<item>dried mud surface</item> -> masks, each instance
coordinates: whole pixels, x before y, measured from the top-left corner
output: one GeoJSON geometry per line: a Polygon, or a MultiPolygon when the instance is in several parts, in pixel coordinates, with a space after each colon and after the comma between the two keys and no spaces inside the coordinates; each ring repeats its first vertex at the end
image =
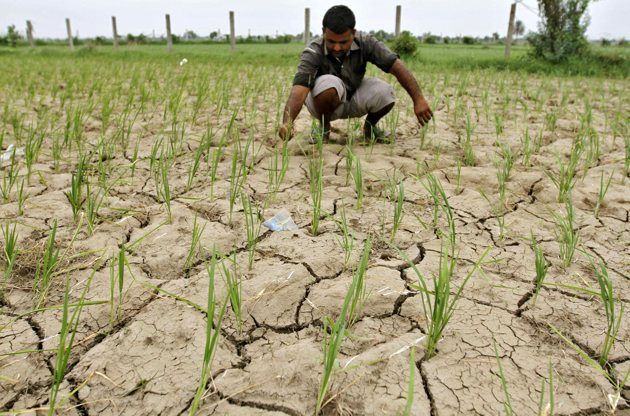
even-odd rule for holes
{"type": "MultiPolygon", "coordinates": [[[[297,120],[297,136],[290,141],[288,170],[276,196],[268,200],[268,165],[273,156],[273,125],[256,121],[275,112],[264,99],[254,106],[259,114],[238,113],[235,123],[242,137],[254,136],[250,170],[244,189],[258,205],[266,201],[264,219],[287,208],[299,229],[274,233],[262,227],[249,269],[244,213],[239,198],[230,216],[229,201],[233,134],[229,138],[210,197],[210,168],[204,161],[189,188],[186,175],[207,124],[219,138],[230,122],[229,113],[209,104],[185,133],[182,146],[169,173],[172,197],[170,222],[150,172],[150,154],[157,137],[164,134],[162,101],[149,102],[131,132],[130,143],[140,143],[133,178],[129,172],[132,147],[107,161],[113,181],[92,234],[84,225],[78,230],[66,195],[77,160],[70,158],[55,169],[50,142],[45,141],[30,182],[24,187],[29,196],[20,215],[14,198],[0,206],[2,221],[17,223],[18,246],[24,248],[11,280],[4,285],[0,318],[0,412],[15,413],[47,407],[55,365],[65,281],[70,289],[69,302],[77,302],[86,288],[85,300],[95,303],[82,308],[61,396],[60,414],[95,415],[186,415],[199,382],[204,352],[209,261],[213,248],[233,258],[242,283],[242,323],[228,307],[200,415],[312,415],[322,372],[322,330],[325,318],[337,316],[368,234],[374,236],[366,278],[367,300],[341,349],[338,366],[323,415],[399,415],[406,407],[411,372],[414,377],[412,415],[494,415],[503,413],[505,397],[499,374],[500,361],[515,414],[537,414],[540,397],[553,371],[556,415],[608,415],[613,385],[549,328],[550,323],[597,361],[607,325],[604,307],[597,297],[570,289],[572,285],[598,290],[589,256],[606,265],[620,303],[630,310],[630,179],[623,176],[624,142],[610,129],[613,110],[629,111],[628,81],[594,81],[578,93],[579,79],[565,84],[570,96],[553,132],[546,128],[546,114],[556,108],[562,95],[554,80],[500,75],[503,86],[523,83],[511,91],[500,140],[513,148],[516,160],[507,187],[504,234],[490,202],[497,199],[496,162],[499,158],[492,112],[501,108],[503,97],[490,74],[479,73],[486,87],[467,86],[463,100],[477,126],[472,138],[477,166],[462,166],[457,178],[465,118],[455,115],[460,81],[434,76],[435,122],[428,130],[425,149],[420,149],[417,127],[404,92],[397,88],[399,120],[395,144],[355,144],[354,153],[362,160],[366,194],[362,209],[356,209],[356,193],[345,169],[345,143],[358,127],[345,121],[336,122],[331,143],[325,144],[321,232],[312,236],[308,165],[313,148],[304,141],[311,124],[305,110],[297,120]],[[452,288],[453,294],[485,250],[489,250],[481,269],[469,282],[434,357],[425,360],[423,346],[427,325],[415,286],[419,278],[407,259],[430,281],[439,266],[440,240],[431,226],[434,206],[420,178],[431,172],[441,181],[455,214],[459,257],[452,288]],[[556,169],[556,157],[566,158],[576,136],[585,95],[593,105],[593,126],[601,141],[601,154],[588,170],[580,170],[573,194],[581,250],[568,268],[562,266],[554,214],[563,214],[564,206],[556,201],[557,190],[544,171],[556,169]],[[52,221],[57,220],[57,242],[69,253],[39,310],[34,307],[37,298],[32,283],[52,221]],[[383,243],[391,233],[393,204],[387,200],[387,179],[402,178],[405,187],[404,218],[393,242],[405,256],[383,243]],[[533,232],[549,260],[548,284],[534,297],[534,255],[529,241],[533,232]],[[124,243],[129,264],[120,296],[111,304],[111,265],[124,243]],[[337,222],[343,205],[356,243],[346,265],[337,222]],[[542,132],[542,145],[527,167],[522,164],[522,138],[526,127],[532,135],[542,132]],[[602,174],[613,177],[598,219],[592,214],[602,174]],[[199,250],[188,260],[194,223],[201,227],[199,250]],[[483,88],[490,92],[490,118],[477,107],[483,88]],[[522,86],[545,95],[539,111],[522,86]],[[603,100],[599,90],[612,91],[614,99],[603,100]],[[416,361],[410,365],[410,346],[416,348],[416,361]]],[[[630,367],[630,320],[623,320],[605,371],[620,380],[630,367]]],[[[95,114],[85,121],[85,141],[93,147],[98,141],[100,121],[95,114]]],[[[628,414],[630,394],[626,386],[617,405],[617,414],[628,414]]],[[[218,265],[215,295],[223,299],[227,289],[218,265]]],[[[33,109],[25,105],[14,110],[33,117],[33,109]]],[[[91,173],[96,184],[96,153],[92,153],[91,173]]],[[[186,93],[187,106],[194,102],[194,94],[186,93]]],[[[15,132],[9,128],[4,147],[15,132]]],[[[237,96],[229,104],[238,109],[237,96]]]]}

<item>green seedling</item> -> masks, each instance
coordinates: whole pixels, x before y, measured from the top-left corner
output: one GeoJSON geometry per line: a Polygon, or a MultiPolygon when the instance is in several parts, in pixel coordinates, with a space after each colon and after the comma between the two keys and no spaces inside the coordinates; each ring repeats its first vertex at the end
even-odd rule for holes
{"type": "Polygon", "coordinates": [[[187,192],[191,189],[201,163],[202,157],[205,151],[204,147],[200,145],[197,149],[194,154],[193,161],[189,168],[188,173],[188,177],[186,186],[185,191],[187,192]]]}
{"type": "MultiPolygon", "coordinates": [[[[361,305],[361,300],[365,290],[361,283],[362,277],[359,271],[363,266],[367,267],[367,259],[362,261],[354,275],[352,281],[344,298],[340,314],[335,321],[328,317],[324,317],[323,339],[324,367],[316,404],[315,415],[319,414],[322,407],[329,403],[324,401],[331,385],[333,376],[335,371],[339,366],[337,358],[344,340],[347,334],[347,328],[351,323],[354,315],[357,311],[357,306],[361,305]]],[[[369,250],[368,240],[364,249],[364,253],[369,250]]],[[[369,255],[364,257],[369,259],[369,255]]]]}
{"type": "Polygon", "coordinates": [[[253,206],[249,196],[243,193],[241,196],[244,215],[246,236],[246,246],[248,253],[248,266],[251,271],[256,251],[255,251],[261,224],[260,217],[261,219],[261,212],[257,206],[253,206]]]}
{"type": "Polygon", "coordinates": [[[86,157],[80,157],[78,163],[76,170],[72,174],[70,191],[65,193],[71,206],[74,220],[76,221],[81,210],[82,210],[84,202],[83,195],[83,186],[85,183],[85,176],[87,164],[87,160],[86,157]]]}
{"type": "Polygon", "coordinates": [[[494,163],[497,167],[497,171],[498,189],[500,198],[504,205],[506,205],[506,183],[510,178],[511,172],[514,162],[514,158],[513,153],[511,147],[507,144],[504,143],[500,145],[501,149],[501,159],[494,163]]]}
{"type": "MultiPolygon", "coordinates": [[[[506,203],[502,202],[499,204],[493,204],[483,190],[478,191],[481,195],[489,204],[492,212],[497,222],[499,229],[499,241],[502,242],[505,238],[506,233],[505,218],[505,214],[504,207],[506,203]]],[[[501,198],[501,194],[499,197],[501,198]]]]}
{"type": "Polygon", "coordinates": [[[237,197],[240,195],[247,177],[248,171],[246,166],[244,160],[239,157],[239,152],[237,149],[237,144],[235,143],[233,151],[232,159],[229,182],[230,182],[229,191],[229,223],[232,224],[232,217],[237,197]]]}
{"type": "Polygon", "coordinates": [[[621,326],[621,322],[624,312],[624,304],[620,299],[616,301],[614,296],[612,280],[609,277],[606,265],[600,260],[596,265],[590,256],[588,256],[598,281],[600,298],[604,306],[607,324],[604,341],[601,348],[599,360],[599,365],[605,367],[608,363],[608,358],[612,349],[621,326]],[[617,309],[615,303],[620,303],[617,309]]]}
{"type": "Polygon", "coordinates": [[[16,156],[16,152],[15,147],[11,155],[10,162],[8,166],[8,169],[2,178],[2,183],[0,187],[0,194],[2,195],[2,199],[4,203],[9,202],[11,193],[13,188],[17,182],[19,171],[19,162],[16,156]]]}
{"type": "Polygon", "coordinates": [[[60,250],[55,241],[57,226],[57,222],[56,218],[53,222],[52,228],[46,241],[43,256],[36,269],[34,286],[38,295],[36,304],[39,308],[44,301],[51,284],[53,275],[57,268],[60,259],[59,252],[60,250]]]}
{"type": "Polygon", "coordinates": [[[553,366],[550,359],[548,369],[548,381],[543,378],[541,382],[541,396],[539,402],[538,411],[537,416],[554,416],[555,396],[553,372],[553,366]],[[549,387],[549,400],[545,406],[545,388],[548,383],[549,387]]]}
{"type": "Polygon", "coordinates": [[[88,181],[86,185],[85,210],[88,229],[89,234],[92,235],[94,231],[98,221],[98,213],[103,202],[106,192],[93,191],[88,181]]]}
{"type": "Polygon", "coordinates": [[[268,191],[274,199],[283,182],[288,168],[289,162],[288,141],[283,141],[281,149],[275,148],[273,156],[269,158],[268,175],[269,175],[268,184],[268,191]]]}
{"type": "Polygon", "coordinates": [[[45,127],[40,130],[32,128],[29,131],[28,137],[24,149],[24,158],[27,169],[27,180],[30,184],[31,173],[33,164],[37,162],[42,145],[47,132],[46,131],[45,127]]]}
{"type": "Polygon", "coordinates": [[[535,272],[536,270],[533,304],[535,306],[537,298],[544,283],[546,276],[548,268],[548,263],[543,252],[541,247],[537,242],[532,232],[531,239],[532,249],[535,255],[535,272]]]}
{"type": "Polygon", "coordinates": [[[346,153],[344,158],[345,160],[345,170],[346,174],[345,181],[347,187],[350,183],[350,179],[352,175],[354,158],[355,158],[354,154],[352,150],[351,144],[349,143],[346,147],[346,153]]]}
{"type": "Polygon", "coordinates": [[[554,214],[554,216],[557,228],[556,236],[558,240],[560,249],[560,256],[563,261],[564,267],[568,267],[571,263],[576,249],[579,242],[579,230],[575,226],[575,214],[571,198],[570,196],[565,204],[565,215],[554,214]]]}
{"type": "Polygon", "coordinates": [[[234,252],[232,259],[225,258],[220,265],[222,265],[223,275],[227,292],[227,296],[230,302],[230,306],[236,318],[238,331],[240,332],[242,328],[242,288],[241,279],[238,273],[237,268],[236,252],[234,252]],[[226,264],[226,262],[231,263],[232,271],[226,264]]]}
{"type": "Polygon", "coordinates": [[[404,186],[403,181],[400,181],[397,187],[393,187],[397,190],[392,197],[392,199],[395,203],[394,207],[393,220],[392,230],[390,240],[392,243],[400,226],[404,215],[404,186]]]}
{"type": "Polygon", "coordinates": [[[523,137],[521,140],[522,152],[522,166],[529,167],[531,163],[531,157],[534,149],[528,127],[526,127],[523,137]]]}
{"type": "Polygon", "coordinates": [[[367,270],[370,256],[371,246],[372,248],[371,236],[368,237],[365,243],[361,258],[353,276],[353,284],[350,286],[354,289],[351,299],[350,306],[348,312],[348,326],[350,326],[356,322],[363,308],[365,301],[369,295],[366,291],[365,278],[365,274],[367,270]]]}
{"type": "Polygon", "coordinates": [[[5,264],[4,275],[5,285],[9,280],[14,269],[17,256],[17,245],[18,235],[16,229],[16,223],[11,228],[9,223],[6,223],[2,229],[3,235],[3,251],[5,264]]]}
{"type": "Polygon", "coordinates": [[[350,233],[346,214],[345,207],[342,199],[339,211],[340,211],[340,221],[337,221],[337,226],[341,236],[338,241],[344,252],[344,266],[347,266],[354,247],[355,240],[352,234],[350,233]]]}
{"type": "Polygon", "coordinates": [[[426,139],[429,127],[429,126],[430,125],[426,124],[425,125],[420,127],[419,129],[420,143],[420,150],[425,150],[426,148],[426,139]]]}
{"type": "Polygon", "coordinates": [[[201,248],[200,242],[201,238],[206,226],[206,222],[201,227],[197,221],[197,215],[194,216],[193,226],[191,236],[191,242],[186,259],[184,263],[184,270],[187,270],[191,268],[201,248]]]}
{"type": "Polygon", "coordinates": [[[497,140],[500,137],[504,130],[504,122],[503,115],[499,113],[495,113],[494,115],[495,125],[495,132],[497,140]]]}
{"type": "Polygon", "coordinates": [[[352,157],[353,159],[352,164],[353,166],[352,175],[355,186],[355,190],[357,197],[356,208],[361,210],[363,205],[364,187],[364,182],[362,172],[361,160],[353,154],[352,157]]]}
{"type": "Polygon", "coordinates": [[[604,179],[604,172],[601,173],[600,181],[600,185],[594,210],[594,214],[595,218],[599,218],[599,213],[606,194],[608,190],[612,180],[614,174],[614,170],[610,175],[606,182],[604,179]]]}
{"type": "Polygon", "coordinates": [[[545,173],[558,189],[558,202],[566,202],[571,193],[576,180],[576,173],[578,164],[582,153],[582,146],[576,142],[572,148],[571,156],[567,164],[563,163],[559,157],[558,160],[558,167],[559,171],[557,175],[545,170],[545,173]]]}
{"type": "Polygon", "coordinates": [[[555,131],[557,127],[558,114],[555,112],[548,112],[545,116],[545,129],[552,134],[556,132],[555,131]]]}
{"type": "Polygon", "coordinates": [[[166,210],[168,223],[172,223],[171,197],[171,193],[169,181],[169,174],[172,161],[165,157],[161,157],[157,163],[154,179],[158,198],[163,202],[166,210]]]}
{"type": "Polygon", "coordinates": [[[430,195],[433,202],[433,226],[440,238],[444,237],[448,238],[453,255],[454,255],[456,246],[456,235],[454,214],[442,185],[440,181],[432,174],[426,174],[426,180],[422,182],[424,188],[430,195]],[[448,231],[446,232],[438,228],[439,211],[442,210],[446,217],[448,231]]]}
{"type": "Polygon", "coordinates": [[[217,260],[216,252],[213,252],[212,258],[209,266],[206,266],[209,279],[207,307],[206,312],[206,332],[204,354],[201,370],[201,374],[198,386],[194,397],[190,407],[189,416],[195,415],[203,399],[207,389],[207,385],[210,377],[209,373],[217,350],[223,317],[227,306],[227,299],[222,301],[218,306],[215,291],[215,275],[217,260]],[[214,320],[218,308],[218,317],[214,320]]]}
{"type": "Polygon", "coordinates": [[[509,393],[507,381],[505,376],[496,344],[493,336],[493,347],[499,370],[499,374],[501,381],[502,388],[504,395],[504,400],[503,402],[505,414],[507,416],[511,416],[514,414],[511,402],[510,394],[509,393]]]}
{"type": "Polygon", "coordinates": [[[456,177],[456,188],[455,192],[459,195],[463,190],[461,186],[461,177],[462,165],[461,160],[457,160],[456,177]]]}
{"type": "Polygon", "coordinates": [[[28,197],[28,193],[24,193],[24,187],[26,180],[27,179],[22,179],[19,184],[17,188],[17,199],[16,199],[18,211],[17,210],[18,216],[22,216],[24,213],[24,208],[26,200],[28,197]]]}
{"type": "Polygon", "coordinates": [[[216,149],[212,153],[212,157],[208,159],[211,160],[211,166],[209,170],[210,180],[210,201],[214,200],[213,199],[214,193],[214,185],[216,181],[219,165],[224,155],[225,147],[225,141],[226,139],[224,135],[220,140],[216,149]]]}
{"type": "Polygon", "coordinates": [[[489,251],[488,247],[464,279],[453,295],[451,291],[451,282],[457,260],[452,254],[452,250],[448,247],[449,243],[443,241],[440,253],[439,268],[437,273],[433,275],[433,290],[430,290],[426,279],[413,262],[401,251],[397,250],[401,256],[405,259],[418,278],[418,284],[413,288],[419,291],[425,318],[428,323],[425,359],[428,360],[436,354],[438,344],[447,325],[456,309],[457,304],[467,283],[478,268],[489,251]]]}
{"type": "Polygon", "coordinates": [[[120,320],[120,309],[123,302],[124,280],[124,272],[125,268],[128,264],[126,257],[126,251],[124,243],[122,243],[117,254],[112,257],[110,264],[110,325],[113,326],[115,322],[120,320]],[[117,299],[115,301],[116,289],[117,288],[117,299]]]}
{"type": "Polygon", "coordinates": [[[318,234],[321,211],[321,207],[323,188],[323,158],[320,156],[314,157],[309,160],[309,168],[310,190],[312,202],[312,216],[311,231],[314,236],[318,234]]]}
{"type": "Polygon", "coordinates": [[[70,304],[69,300],[70,284],[69,279],[66,279],[64,294],[61,324],[59,336],[59,342],[56,355],[54,370],[48,405],[48,416],[52,416],[56,414],[57,401],[60,387],[64,379],[78,326],[82,310],[85,304],[85,297],[89,290],[91,283],[96,271],[93,270],[87,281],[79,299],[70,317],[70,304]]]}
{"type": "Polygon", "coordinates": [[[476,127],[476,125],[472,123],[469,113],[466,117],[465,131],[466,135],[465,140],[461,144],[463,155],[463,161],[466,166],[475,166],[476,162],[474,151],[472,144],[472,136],[476,127]]]}

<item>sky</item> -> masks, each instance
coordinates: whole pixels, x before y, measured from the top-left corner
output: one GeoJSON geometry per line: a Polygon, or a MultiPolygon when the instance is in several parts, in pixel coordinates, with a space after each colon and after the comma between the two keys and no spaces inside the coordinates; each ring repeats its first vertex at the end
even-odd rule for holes
{"type": "MultiPolygon", "coordinates": [[[[236,34],[242,36],[253,35],[296,34],[304,31],[304,8],[311,8],[311,31],[317,35],[321,29],[321,21],[326,10],[341,1],[263,0],[237,0],[229,1],[203,0],[130,0],[126,1],[104,0],[0,0],[0,33],[5,32],[8,25],[14,24],[23,34],[27,19],[32,21],[36,38],[62,38],[66,36],[65,17],[70,18],[73,34],[79,33],[80,37],[111,36],[111,16],[116,15],[119,36],[129,33],[161,36],[165,32],[164,13],[170,13],[173,33],[181,35],[185,30],[192,30],[199,35],[206,36],[213,31],[229,32],[229,10],[235,11],[236,34]]],[[[357,29],[366,31],[382,29],[394,32],[396,4],[402,6],[401,27],[417,35],[429,32],[437,35],[452,36],[464,35],[484,37],[496,32],[504,36],[506,32],[511,0],[347,0],[343,3],[354,11],[357,21],[357,29]]],[[[630,38],[630,0],[597,0],[588,8],[591,21],[587,34],[590,39],[613,38],[630,38]]],[[[527,31],[537,30],[537,0],[524,0],[517,5],[516,19],[523,22],[527,31]]]]}

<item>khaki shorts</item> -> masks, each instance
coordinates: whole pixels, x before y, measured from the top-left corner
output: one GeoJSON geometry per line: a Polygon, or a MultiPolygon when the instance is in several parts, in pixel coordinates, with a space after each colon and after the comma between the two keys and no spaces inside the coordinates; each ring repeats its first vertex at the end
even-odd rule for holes
{"type": "Polygon", "coordinates": [[[308,95],[305,103],[311,115],[315,118],[319,118],[322,116],[315,112],[313,98],[329,88],[336,88],[341,103],[334,112],[331,120],[360,117],[370,113],[374,113],[395,102],[394,88],[386,82],[378,78],[370,77],[364,78],[358,89],[354,93],[348,101],[345,85],[341,79],[333,75],[322,75],[316,79],[315,84],[313,88],[308,95]]]}

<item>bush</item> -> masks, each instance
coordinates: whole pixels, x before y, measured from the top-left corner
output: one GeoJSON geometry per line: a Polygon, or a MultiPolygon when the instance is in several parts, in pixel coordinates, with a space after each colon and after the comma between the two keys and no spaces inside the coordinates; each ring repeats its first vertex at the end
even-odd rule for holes
{"type": "Polygon", "coordinates": [[[398,37],[393,40],[392,45],[392,50],[396,53],[401,56],[410,56],[414,55],[417,49],[418,45],[418,40],[414,37],[407,31],[403,31],[398,37]]]}
{"type": "Polygon", "coordinates": [[[0,36],[0,45],[14,47],[16,47],[19,39],[20,39],[20,36],[15,27],[15,25],[11,25],[7,27],[7,32],[6,36],[0,36]]]}
{"type": "Polygon", "coordinates": [[[469,36],[464,36],[462,39],[462,43],[466,45],[472,45],[476,43],[476,41],[473,37],[469,36]]]}
{"type": "Polygon", "coordinates": [[[437,42],[437,37],[434,35],[428,35],[424,37],[423,42],[427,44],[436,44],[437,42]]]}
{"type": "Polygon", "coordinates": [[[570,57],[582,55],[588,51],[588,44],[585,34],[589,21],[586,13],[590,0],[538,0],[539,8],[541,12],[541,20],[539,24],[539,32],[531,34],[528,38],[529,43],[533,46],[533,55],[554,62],[566,61],[570,57]]]}

